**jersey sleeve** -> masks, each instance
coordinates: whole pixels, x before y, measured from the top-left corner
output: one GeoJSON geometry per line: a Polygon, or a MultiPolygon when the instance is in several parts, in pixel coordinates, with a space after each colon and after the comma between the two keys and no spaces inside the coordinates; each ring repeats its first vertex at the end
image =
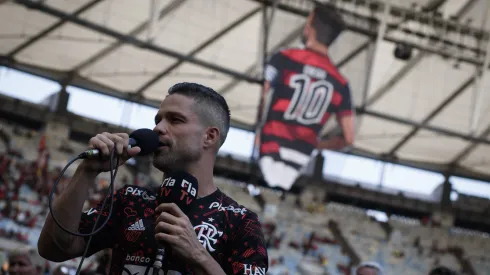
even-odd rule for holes
{"type": "Polygon", "coordinates": [[[352,115],[353,113],[353,105],[351,91],[349,85],[345,86],[342,92],[342,101],[339,106],[337,113],[338,116],[352,115]]]}
{"type": "MultiPolygon", "coordinates": [[[[115,240],[114,236],[121,221],[122,201],[124,190],[126,188],[122,188],[114,192],[114,198],[112,210],[112,214],[110,214],[111,200],[111,195],[109,195],[105,205],[101,210],[104,199],[99,202],[95,208],[92,208],[82,213],[79,228],[79,232],[85,234],[91,233],[99,213],[102,213],[102,215],[97,223],[96,230],[108,219],[109,219],[104,227],[97,233],[93,235],[87,257],[106,248],[111,248],[113,245],[115,240]]],[[[89,241],[89,236],[84,237],[86,243],[89,241]]]]}
{"type": "Polygon", "coordinates": [[[273,54],[266,64],[264,72],[264,79],[272,85],[274,85],[279,78],[279,74],[281,66],[281,56],[282,56],[279,51],[278,53],[273,54]]]}
{"type": "Polygon", "coordinates": [[[268,256],[262,229],[256,213],[250,213],[247,217],[242,220],[240,224],[237,225],[239,229],[235,236],[232,236],[231,247],[231,255],[230,259],[232,274],[256,274],[265,275],[268,269],[268,256]]]}

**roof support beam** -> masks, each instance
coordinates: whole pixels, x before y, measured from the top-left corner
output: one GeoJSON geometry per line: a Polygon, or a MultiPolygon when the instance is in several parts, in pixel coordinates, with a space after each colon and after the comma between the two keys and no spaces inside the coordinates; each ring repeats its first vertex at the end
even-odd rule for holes
{"type": "MultiPolygon", "coordinates": [[[[477,130],[480,118],[481,105],[483,100],[484,91],[485,89],[484,84],[488,77],[488,73],[485,73],[487,68],[490,64],[490,39],[487,43],[483,66],[481,68],[477,67],[476,69],[477,73],[477,83],[473,99],[471,120],[470,125],[470,133],[474,135],[477,130]]],[[[483,17],[481,26],[483,30],[485,28],[489,13],[489,1],[484,1],[484,8],[482,8],[483,15],[481,16],[483,17]]]]}
{"type": "MultiPolygon", "coordinates": [[[[425,125],[442,111],[469,87],[473,84],[475,80],[475,76],[471,76],[460,86],[454,91],[442,102],[431,112],[424,118],[420,124],[420,126],[425,125]]],[[[393,155],[414,136],[416,135],[421,128],[418,126],[416,126],[406,135],[395,145],[391,149],[388,154],[393,155]]]]}
{"type": "Polygon", "coordinates": [[[68,21],[70,22],[97,32],[114,38],[129,44],[157,53],[169,56],[212,70],[253,83],[261,83],[261,80],[245,75],[242,73],[202,60],[185,55],[170,49],[155,45],[119,32],[101,25],[80,18],[67,13],[61,10],[30,0],[15,0],[16,2],[25,6],[51,15],[68,21]]]}
{"type": "MultiPolygon", "coordinates": [[[[80,71],[91,65],[97,61],[103,58],[112,52],[118,49],[126,43],[121,40],[116,42],[103,49],[91,57],[77,65],[71,71],[80,71]]],[[[158,16],[158,20],[161,20],[165,16],[177,9],[188,0],[174,0],[174,1],[161,10],[158,16]]],[[[140,34],[144,31],[148,29],[149,24],[151,23],[149,19],[139,25],[135,28],[128,34],[131,36],[136,36],[140,34]]]]}
{"type": "Polygon", "coordinates": [[[371,110],[363,109],[357,109],[358,114],[363,114],[377,118],[398,123],[410,126],[418,127],[424,129],[440,134],[469,141],[483,144],[490,145],[490,140],[484,139],[454,131],[435,126],[433,126],[414,121],[399,117],[391,115],[385,114],[371,110]]]}
{"type": "MultiPolygon", "coordinates": [[[[457,166],[459,163],[461,161],[466,157],[475,149],[476,149],[479,144],[475,143],[474,143],[472,144],[471,144],[465,148],[452,160],[451,159],[450,165],[455,166],[457,166]]],[[[490,134],[490,125],[478,136],[481,138],[487,138],[490,134]]]]}
{"type": "MultiPolygon", "coordinates": [[[[236,20],[220,31],[193,49],[188,55],[190,57],[194,56],[205,49],[209,46],[228,33],[247,20],[258,13],[262,9],[259,7],[257,7],[236,20]]],[[[151,79],[145,83],[139,88],[137,89],[136,94],[140,95],[150,87],[166,76],[183,63],[184,63],[184,60],[179,60],[161,72],[156,75],[151,79]]]]}
{"type": "MultiPolygon", "coordinates": [[[[11,51],[6,55],[9,57],[13,57],[20,52],[52,32],[65,24],[65,23],[69,21],[63,18],[54,24],[43,30],[11,51]]],[[[92,0],[81,7],[74,12],[73,12],[72,16],[77,16],[88,10],[103,0],[92,0]]]]}
{"type": "Polygon", "coordinates": [[[375,63],[375,59],[377,54],[377,50],[379,47],[387,30],[388,19],[388,15],[392,6],[387,2],[386,2],[384,6],[384,10],[381,16],[381,21],[377,26],[373,23],[371,27],[373,28],[377,27],[378,30],[375,41],[368,46],[370,50],[367,55],[366,73],[366,77],[363,90],[361,101],[361,106],[364,106],[366,103],[371,84],[371,80],[373,76],[375,63]]]}

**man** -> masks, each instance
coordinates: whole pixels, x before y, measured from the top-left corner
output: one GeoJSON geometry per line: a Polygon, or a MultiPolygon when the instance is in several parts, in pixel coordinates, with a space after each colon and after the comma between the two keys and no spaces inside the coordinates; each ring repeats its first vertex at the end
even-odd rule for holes
{"type": "Polygon", "coordinates": [[[332,7],[322,6],[317,6],[309,16],[303,31],[303,38],[304,48],[291,48],[282,50],[271,57],[265,69],[265,80],[262,97],[264,109],[256,142],[260,142],[259,156],[259,164],[265,179],[270,186],[285,189],[290,189],[301,169],[310,161],[314,149],[325,149],[334,150],[341,149],[352,144],[354,139],[354,118],[350,90],[347,82],[328,57],[328,48],[341,32],[343,28],[342,20],[332,7]],[[335,114],[343,134],[327,140],[318,140],[318,135],[325,125],[331,114],[335,114]]]}
{"type": "Polygon", "coordinates": [[[381,266],[378,263],[374,262],[363,262],[357,267],[355,275],[383,275],[383,270],[381,266]]]}
{"type": "MultiPolygon", "coordinates": [[[[156,116],[154,132],[158,133],[161,146],[154,154],[153,165],[165,173],[177,169],[184,170],[196,178],[199,185],[196,207],[186,215],[174,204],[158,204],[155,193],[149,189],[127,184],[116,192],[113,212],[106,227],[94,236],[88,251],[89,255],[106,248],[112,248],[111,274],[140,275],[152,274],[158,243],[170,246],[171,254],[165,267],[172,274],[206,274],[211,275],[234,274],[265,274],[268,267],[268,258],[261,227],[256,214],[237,203],[218,189],[213,182],[213,167],[218,150],[225,141],[229,129],[230,113],[225,99],[213,90],[198,84],[180,83],[170,88],[168,96],[164,99],[156,116]]],[[[77,169],[72,180],[55,203],[54,212],[60,223],[72,230],[87,233],[91,232],[100,207],[78,215],[87,196],[89,187],[99,173],[109,169],[109,161],[84,160],[77,169]]],[[[63,232],[48,215],[38,245],[41,255],[49,260],[58,262],[81,256],[88,238],[76,237],[63,232]]],[[[123,163],[140,152],[139,146],[128,149],[128,135],[124,133],[115,134],[103,133],[91,138],[89,148],[98,148],[107,157],[114,146],[123,163]]],[[[101,212],[107,217],[109,205],[101,212]]]]}
{"type": "Polygon", "coordinates": [[[8,259],[9,267],[8,271],[9,275],[41,275],[43,272],[45,262],[39,255],[35,249],[19,249],[8,254],[8,259]]]}

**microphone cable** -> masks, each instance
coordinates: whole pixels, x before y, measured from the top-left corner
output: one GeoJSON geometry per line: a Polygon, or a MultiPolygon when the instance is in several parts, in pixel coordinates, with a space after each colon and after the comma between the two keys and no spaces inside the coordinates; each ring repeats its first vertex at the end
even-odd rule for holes
{"type": "Polygon", "coordinates": [[[80,274],[82,266],[88,252],[89,247],[92,240],[93,235],[94,235],[104,228],[112,214],[114,198],[114,181],[117,174],[118,169],[119,165],[119,157],[115,153],[115,146],[111,151],[109,162],[110,182],[109,187],[105,196],[104,200],[97,217],[92,229],[91,233],[85,234],[77,232],[73,232],[67,229],[63,226],[60,223],[55,217],[54,212],[52,208],[52,202],[53,196],[57,187],[63,176],[68,167],[78,160],[86,158],[85,152],[81,154],[69,161],[61,171],[50,192],[48,199],[49,210],[52,218],[57,225],[63,230],[68,233],[75,236],[84,237],[89,237],[83,254],[80,263],[76,272],[76,275],[80,274]],[[104,209],[108,198],[111,193],[111,202],[108,215],[102,225],[96,230],[97,223],[102,215],[104,209]],[[116,160],[116,165],[114,168],[114,157],[116,160]]]}

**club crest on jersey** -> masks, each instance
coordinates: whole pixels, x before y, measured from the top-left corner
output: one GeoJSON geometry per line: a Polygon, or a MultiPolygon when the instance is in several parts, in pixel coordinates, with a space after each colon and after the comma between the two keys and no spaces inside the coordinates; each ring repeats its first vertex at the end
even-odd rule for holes
{"type": "Polygon", "coordinates": [[[234,213],[239,213],[242,215],[244,215],[247,210],[246,208],[236,208],[230,205],[228,206],[223,206],[221,203],[217,202],[213,202],[209,207],[209,209],[218,208],[218,211],[230,211],[234,213]]]}
{"type": "Polygon", "coordinates": [[[140,196],[145,200],[153,201],[157,198],[154,196],[149,196],[146,191],[142,190],[138,188],[131,187],[127,187],[125,193],[125,195],[129,195],[128,194],[135,196],[140,196]]]}
{"type": "Polygon", "coordinates": [[[223,232],[218,230],[215,226],[209,223],[203,222],[202,223],[202,224],[194,227],[194,230],[196,230],[198,239],[201,243],[209,252],[213,252],[216,250],[213,246],[217,243],[219,237],[223,236],[223,232]]]}

